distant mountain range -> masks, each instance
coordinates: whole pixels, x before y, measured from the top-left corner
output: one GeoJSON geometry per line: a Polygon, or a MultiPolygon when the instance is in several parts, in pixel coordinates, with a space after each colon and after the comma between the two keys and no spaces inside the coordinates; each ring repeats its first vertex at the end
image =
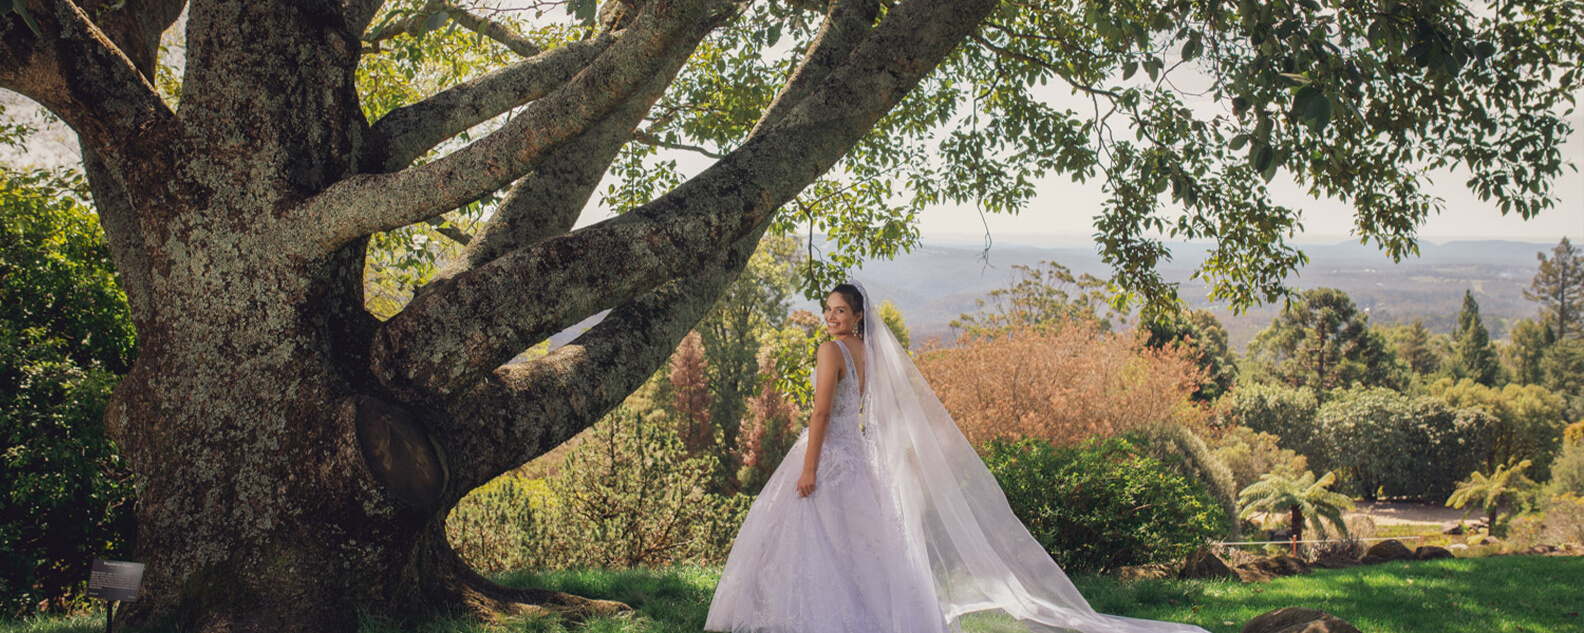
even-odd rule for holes
{"type": "MultiPolygon", "coordinates": [[[[1522,297],[1538,269],[1537,253],[1550,251],[1554,244],[1502,241],[1458,241],[1441,244],[1421,243],[1421,256],[1396,263],[1375,247],[1354,242],[1299,247],[1311,260],[1288,282],[1298,290],[1329,286],[1346,291],[1376,324],[1421,321],[1434,332],[1449,332],[1456,322],[1465,290],[1472,289],[1494,339],[1504,338],[1512,320],[1535,317],[1538,306],[1522,297]]],[[[1106,278],[1111,274],[1092,247],[1044,247],[996,244],[989,250],[965,244],[934,243],[889,261],[869,262],[856,274],[876,297],[892,301],[900,309],[916,340],[950,334],[948,322],[975,308],[975,301],[995,289],[1009,286],[1014,277],[1013,265],[1055,261],[1075,272],[1106,278]]],[[[1230,342],[1240,350],[1280,312],[1280,304],[1258,307],[1234,316],[1223,303],[1208,301],[1206,283],[1188,279],[1208,249],[1202,244],[1182,243],[1171,246],[1175,258],[1161,269],[1167,280],[1181,282],[1180,293],[1192,307],[1212,309],[1228,329],[1230,342]]]]}
{"type": "MultiPolygon", "coordinates": [[[[1299,246],[1311,261],[1288,281],[1295,290],[1328,287],[1344,290],[1378,324],[1422,322],[1433,332],[1448,333],[1455,324],[1465,290],[1472,289],[1493,339],[1504,339],[1514,320],[1535,317],[1539,307],[1522,296],[1538,269],[1537,253],[1550,251],[1556,244],[1492,240],[1420,244],[1421,256],[1394,263],[1380,250],[1353,242],[1299,246]]],[[[990,291],[1012,285],[1015,264],[1033,266],[1045,261],[1059,262],[1076,274],[1087,273],[1106,279],[1111,274],[1092,247],[998,244],[989,249],[963,243],[934,242],[891,260],[870,261],[855,274],[877,298],[893,302],[901,312],[915,341],[951,336],[949,322],[976,308],[975,300],[985,297],[990,291]]],[[[1234,316],[1223,302],[1208,301],[1206,283],[1189,279],[1208,249],[1202,244],[1181,243],[1171,246],[1174,258],[1161,269],[1167,280],[1181,282],[1180,293],[1191,307],[1211,309],[1227,329],[1230,344],[1240,351],[1279,314],[1281,303],[1256,307],[1234,316]]],[[[552,346],[560,346],[599,321],[601,313],[551,338],[552,346]]],[[[794,304],[795,309],[820,310],[812,301],[794,304]]]]}

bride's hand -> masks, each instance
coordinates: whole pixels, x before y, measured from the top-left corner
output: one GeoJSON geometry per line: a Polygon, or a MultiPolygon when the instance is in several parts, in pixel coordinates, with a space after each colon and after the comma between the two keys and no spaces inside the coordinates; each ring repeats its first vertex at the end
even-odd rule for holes
{"type": "Polygon", "coordinates": [[[807,497],[815,490],[815,472],[804,472],[801,476],[798,482],[797,487],[800,497],[807,497]]]}

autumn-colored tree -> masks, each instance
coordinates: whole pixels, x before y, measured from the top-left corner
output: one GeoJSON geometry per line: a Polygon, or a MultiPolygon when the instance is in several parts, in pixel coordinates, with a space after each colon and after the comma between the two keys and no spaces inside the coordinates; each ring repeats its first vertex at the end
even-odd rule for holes
{"type": "Polygon", "coordinates": [[[762,385],[759,393],[748,399],[748,416],[743,419],[737,447],[738,461],[741,465],[737,473],[740,490],[748,494],[757,494],[796,440],[798,432],[805,422],[804,412],[789,396],[778,388],[777,358],[771,354],[761,354],[759,370],[762,385]]]}
{"type": "Polygon", "coordinates": [[[921,353],[917,365],[970,441],[978,446],[993,438],[1038,437],[1058,446],[1071,446],[1093,435],[1113,437],[1155,422],[1169,421],[1191,409],[1190,396],[1200,384],[1201,373],[1189,351],[1175,347],[1151,349],[1143,345],[1147,335],[1142,332],[1105,333],[1095,323],[1078,323],[1056,328],[1011,330],[995,337],[963,335],[953,347],[921,353]]]}
{"type": "Polygon", "coordinates": [[[711,396],[706,377],[707,368],[700,336],[697,332],[690,332],[682,341],[670,361],[671,372],[670,377],[674,397],[673,408],[676,414],[677,432],[690,457],[711,450],[714,446],[712,427],[710,421],[711,396]]]}

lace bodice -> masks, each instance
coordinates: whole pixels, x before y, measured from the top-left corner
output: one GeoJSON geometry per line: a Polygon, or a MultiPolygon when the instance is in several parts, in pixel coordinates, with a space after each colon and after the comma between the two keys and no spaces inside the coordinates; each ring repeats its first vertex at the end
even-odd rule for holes
{"type": "Polygon", "coordinates": [[[853,359],[846,345],[841,340],[835,340],[843,355],[846,372],[838,378],[831,408],[830,426],[827,432],[827,441],[840,437],[844,439],[856,439],[860,437],[859,418],[861,407],[861,393],[858,376],[853,359]]]}

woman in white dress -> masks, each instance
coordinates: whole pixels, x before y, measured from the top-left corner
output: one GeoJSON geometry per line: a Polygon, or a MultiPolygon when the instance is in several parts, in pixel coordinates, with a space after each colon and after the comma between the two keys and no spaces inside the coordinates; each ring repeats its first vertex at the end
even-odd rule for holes
{"type": "Polygon", "coordinates": [[[1205,633],[1199,627],[1097,614],[1012,512],[1003,493],[889,330],[864,314],[871,301],[860,283],[838,285],[826,299],[825,323],[832,340],[821,345],[816,358],[814,411],[810,422],[757,497],[730,551],[706,621],[705,630],[744,633],[940,633],[982,628],[999,631],[1158,633],[1205,633]]]}

